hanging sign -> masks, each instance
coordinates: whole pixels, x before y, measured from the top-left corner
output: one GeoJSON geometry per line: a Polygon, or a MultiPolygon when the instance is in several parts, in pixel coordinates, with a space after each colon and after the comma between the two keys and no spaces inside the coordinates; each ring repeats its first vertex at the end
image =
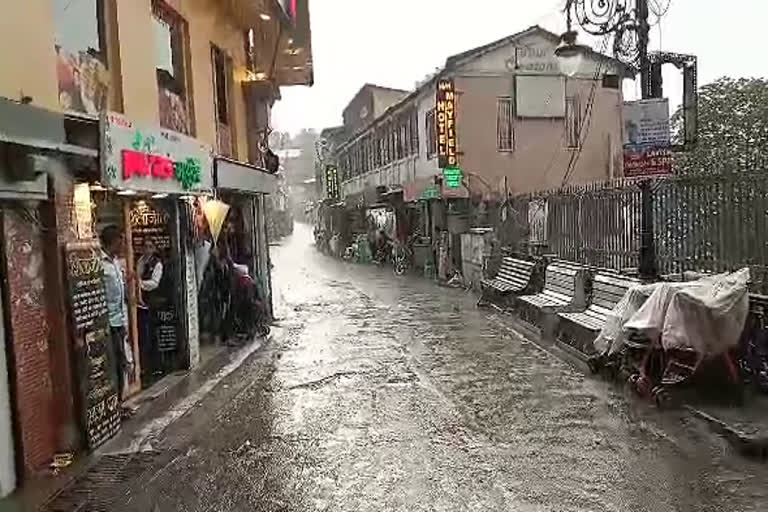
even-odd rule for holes
{"type": "Polygon", "coordinates": [[[450,167],[444,169],[443,174],[445,186],[452,189],[459,188],[462,184],[462,179],[463,175],[461,169],[456,167],[450,167]]]}
{"type": "Polygon", "coordinates": [[[333,165],[326,165],[326,192],[328,198],[336,200],[340,199],[340,193],[338,175],[338,170],[337,166],[333,165]]]}
{"type": "Polygon", "coordinates": [[[66,244],[65,255],[68,289],[68,297],[77,368],[81,422],[85,432],[85,439],[90,449],[96,449],[120,429],[120,416],[117,386],[117,366],[109,349],[110,335],[100,245],[95,242],[79,242],[66,244]]]}
{"type": "Polygon", "coordinates": [[[438,165],[440,168],[458,167],[456,128],[456,103],[454,83],[453,79],[440,79],[437,84],[436,103],[436,120],[435,124],[437,133],[438,165]]]}
{"type": "Polygon", "coordinates": [[[101,126],[103,143],[101,152],[102,180],[105,186],[118,190],[131,190],[139,192],[181,194],[211,189],[213,185],[213,160],[211,148],[194,139],[173,131],[160,128],[140,125],[116,113],[107,113],[102,116],[101,126]]]}
{"type": "Polygon", "coordinates": [[[625,102],[623,111],[624,123],[624,176],[629,177],[634,177],[654,175],[663,175],[672,173],[673,156],[669,148],[670,140],[669,100],[659,98],[625,102]]]}

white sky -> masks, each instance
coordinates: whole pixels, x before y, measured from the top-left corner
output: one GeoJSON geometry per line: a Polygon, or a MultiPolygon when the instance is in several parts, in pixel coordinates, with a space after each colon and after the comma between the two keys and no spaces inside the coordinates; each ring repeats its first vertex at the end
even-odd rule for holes
{"type": "MultiPolygon", "coordinates": [[[[447,57],[517,32],[536,24],[559,34],[565,29],[565,19],[561,11],[565,0],[490,0],[465,2],[457,0],[314,0],[310,1],[315,82],[313,87],[282,87],[283,99],[275,105],[272,118],[275,129],[294,133],[305,127],[318,129],[341,124],[341,111],[365,82],[411,90],[416,82],[443,65],[447,57]]],[[[723,75],[735,77],[768,76],[768,59],[764,58],[765,35],[768,30],[768,0],[650,0],[663,7],[671,1],[668,12],[659,25],[652,29],[651,49],[697,54],[699,58],[699,85],[705,84],[723,75]]],[[[672,68],[665,71],[665,92],[673,106],[679,103],[681,82],[672,68]]],[[[625,89],[629,100],[637,88],[629,81],[625,89]]]]}

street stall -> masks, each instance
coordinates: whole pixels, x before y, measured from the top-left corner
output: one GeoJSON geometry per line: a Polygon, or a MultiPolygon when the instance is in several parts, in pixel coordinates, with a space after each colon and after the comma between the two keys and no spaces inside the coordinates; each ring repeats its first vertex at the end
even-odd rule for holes
{"type": "Polygon", "coordinates": [[[109,113],[102,116],[101,184],[90,187],[94,202],[93,214],[96,231],[101,234],[106,226],[116,227],[124,236],[124,249],[121,264],[125,273],[128,308],[126,356],[127,360],[126,396],[148,386],[159,378],[175,370],[196,366],[198,358],[196,280],[193,266],[188,265],[189,255],[182,241],[180,211],[197,196],[211,193],[213,184],[212,171],[212,149],[191,138],[157,127],[142,126],[118,114],[109,113]]]}

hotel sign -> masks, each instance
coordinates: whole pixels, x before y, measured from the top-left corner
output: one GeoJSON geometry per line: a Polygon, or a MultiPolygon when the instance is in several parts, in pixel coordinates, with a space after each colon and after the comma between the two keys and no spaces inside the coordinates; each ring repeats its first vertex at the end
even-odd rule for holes
{"type": "Polygon", "coordinates": [[[453,168],[458,167],[456,128],[456,102],[454,82],[453,79],[440,79],[437,84],[436,101],[436,122],[438,158],[438,162],[439,168],[453,168]]]}

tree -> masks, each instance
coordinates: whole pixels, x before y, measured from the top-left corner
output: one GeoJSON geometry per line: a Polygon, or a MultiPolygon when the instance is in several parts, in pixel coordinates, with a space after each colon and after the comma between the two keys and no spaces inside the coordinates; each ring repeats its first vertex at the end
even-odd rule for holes
{"type": "MultiPolygon", "coordinates": [[[[724,77],[700,88],[698,99],[699,118],[698,143],[692,150],[677,155],[678,172],[685,174],[746,172],[764,170],[768,148],[768,80],[759,78],[743,78],[737,79],[724,77]]],[[[672,118],[672,124],[678,134],[682,131],[682,111],[678,110],[672,118]]]]}

